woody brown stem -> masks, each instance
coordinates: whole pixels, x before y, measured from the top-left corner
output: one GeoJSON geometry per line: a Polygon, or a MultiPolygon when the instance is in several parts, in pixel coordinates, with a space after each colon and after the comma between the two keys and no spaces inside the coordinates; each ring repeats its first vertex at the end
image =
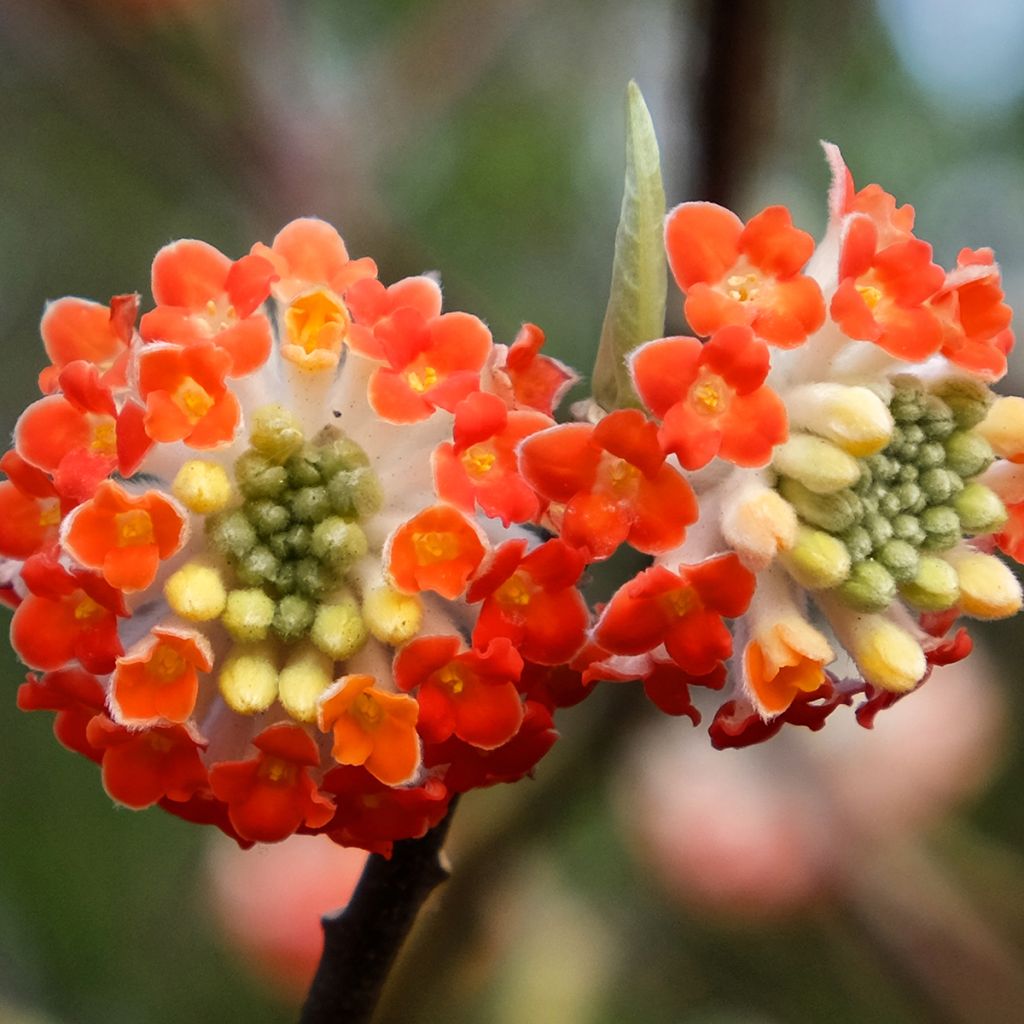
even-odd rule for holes
{"type": "Polygon", "coordinates": [[[351,901],[344,909],[323,918],[324,948],[300,1018],[300,1024],[364,1024],[372,1019],[388,974],[421,908],[431,893],[450,876],[441,852],[455,807],[453,800],[446,817],[422,838],[396,841],[390,860],[377,853],[370,856],[351,901]]]}

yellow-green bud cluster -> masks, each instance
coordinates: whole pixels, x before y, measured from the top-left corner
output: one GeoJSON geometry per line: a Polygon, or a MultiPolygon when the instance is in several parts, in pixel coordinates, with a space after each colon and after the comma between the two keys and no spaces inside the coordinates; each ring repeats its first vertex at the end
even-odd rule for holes
{"type": "Polygon", "coordinates": [[[996,532],[1006,521],[1006,509],[993,491],[972,479],[989,467],[994,457],[990,444],[974,429],[983,419],[990,400],[986,390],[970,381],[956,381],[929,392],[916,381],[898,380],[889,407],[894,425],[887,446],[873,454],[851,460],[849,453],[823,451],[820,439],[801,434],[786,444],[775,459],[779,493],[795,508],[802,525],[796,543],[783,559],[790,572],[804,587],[832,590],[846,605],[863,612],[880,612],[899,596],[920,610],[936,611],[952,607],[959,599],[958,574],[942,556],[967,536],[996,532]]]}
{"type": "Polygon", "coordinates": [[[380,483],[361,447],[336,428],[326,428],[311,442],[306,440],[293,417],[278,405],[257,412],[250,436],[251,447],[235,461],[236,503],[205,519],[209,544],[232,567],[235,586],[229,589],[220,621],[237,642],[249,644],[275,639],[290,645],[309,639],[323,653],[336,660],[351,656],[365,641],[368,631],[346,586],[349,569],[367,552],[367,540],[360,522],[378,512],[382,502],[380,483]]]}

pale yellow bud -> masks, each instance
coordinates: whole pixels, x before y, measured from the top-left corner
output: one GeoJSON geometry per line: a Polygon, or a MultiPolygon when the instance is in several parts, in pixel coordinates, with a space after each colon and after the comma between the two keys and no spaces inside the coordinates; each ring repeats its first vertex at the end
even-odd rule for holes
{"type": "Polygon", "coordinates": [[[323,604],[317,610],[311,633],[312,642],[323,652],[338,661],[346,660],[358,651],[365,644],[369,632],[354,598],[346,597],[329,604],[323,604]]]}
{"type": "Polygon", "coordinates": [[[950,553],[947,557],[957,573],[960,589],[960,607],[965,614],[982,619],[999,619],[1015,615],[1022,607],[1022,593],[1020,584],[1008,566],[995,556],[979,552],[962,550],[950,553]]]}
{"type": "Polygon", "coordinates": [[[277,648],[271,641],[251,644],[241,644],[232,649],[223,664],[218,679],[219,689],[225,701],[232,710],[238,713],[252,715],[264,711],[272,705],[278,694],[277,648]]]}
{"type": "Polygon", "coordinates": [[[854,485],[860,478],[861,470],[857,460],[830,442],[810,434],[795,434],[774,450],[773,467],[780,474],[796,479],[810,491],[820,494],[829,494],[854,485]]]}
{"type": "Polygon", "coordinates": [[[866,457],[879,451],[887,445],[892,435],[894,422],[888,407],[879,396],[865,387],[844,385],[833,383],[816,383],[795,388],[786,396],[791,426],[804,428],[831,441],[851,456],[866,457]]]}
{"type": "Polygon", "coordinates": [[[263,591],[257,588],[232,591],[228,596],[222,622],[235,639],[241,641],[256,641],[265,639],[273,621],[276,608],[276,602],[263,591]]]}
{"type": "Polygon", "coordinates": [[[199,563],[188,563],[169,577],[164,588],[165,596],[172,610],[181,617],[194,622],[210,621],[220,616],[226,606],[227,596],[221,576],[215,568],[199,563]]]}
{"type": "Polygon", "coordinates": [[[278,679],[278,699],[290,716],[298,721],[312,723],[317,720],[317,703],[320,697],[330,686],[333,680],[333,660],[312,646],[303,646],[290,657],[278,679]]]}
{"type": "Polygon", "coordinates": [[[1014,458],[1024,453],[1024,397],[1009,396],[998,398],[989,409],[985,418],[975,429],[987,440],[996,454],[1004,458],[1014,458]]]}
{"type": "Polygon", "coordinates": [[[909,632],[884,617],[876,615],[858,616],[850,631],[849,649],[860,669],[865,681],[886,690],[899,693],[912,689],[923,677],[927,669],[927,662],[920,644],[909,632]]]}
{"type": "Polygon", "coordinates": [[[722,530],[727,542],[738,554],[746,566],[753,571],[759,571],[769,565],[779,552],[789,550],[796,541],[799,524],[795,509],[774,490],[762,489],[742,497],[728,507],[723,517],[722,530]]]}
{"type": "Polygon", "coordinates": [[[380,585],[364,595],[362,613],[371,634],[380,641],[391,646],[397,646],[413,638],[421,627],[423,614],[422,603],[418,595],[401,594],[387,585],[380,585]]]}
{"type": "Polygon", "coordinates": [[[172,484],[172,490],[175,497],[192,512],[203,515],[209,515],[223,510],[231,499],[232,489],[228,475],[221,465],[205,460],[190,460],[181,466],[172,484]]]}

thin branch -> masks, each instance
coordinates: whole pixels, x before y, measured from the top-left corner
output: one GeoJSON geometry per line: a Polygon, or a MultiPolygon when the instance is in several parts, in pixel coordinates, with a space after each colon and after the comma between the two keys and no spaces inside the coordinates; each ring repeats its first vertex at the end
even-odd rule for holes
{"type": "Polygon", "coordinates": [[[375,854],[370,857],[350,904],[343,910],[323,918],[324,948],[299,1024],[365,1024],[371,1020],[392,965],[421,908],[431,892],[450,877],[441,852],[455,807],[454,800],[446,817],[421,839],[396,841],[391,859],[375,854]]]}

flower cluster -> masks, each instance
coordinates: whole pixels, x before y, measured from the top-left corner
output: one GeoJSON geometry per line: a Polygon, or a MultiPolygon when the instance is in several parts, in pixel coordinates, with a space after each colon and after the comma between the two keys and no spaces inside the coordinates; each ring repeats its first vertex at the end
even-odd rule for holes
{"type": "MultiPolygon", "coordinates": [[[[555,740],[551,712],[567,698],[558,675],[583,646],[591,620],[577,585],[587,559],[558,538],[541,544],[524,526],[540,516],[543,500],[521,474],[515,450],[522,439],[554,427],[553,409],[575,376],[540,351],[545,336],[528,324],[511,346],[495,344],[484,322],[464,312],[444,312],[438,283],[426,275],[383,286],[371,259],[351,259],[339,235],[323,221],[303,218],[236,261],[201,241],[177,241],[158,252],[152,269],[153,308],[140,317],[137,296],[118,296],[107,306],[71,297],[49,304],[41,325],[49,364],[39,378],[43,395],[20,416],[0,489],[0,543],[14,647],[32,672],[18,694],[21,707],[54,711],[58,739],[101,765],[104,785],[115,801],[136,809],[157,804],[186,819],[217,825],[243,843],[279,840],[294,832],[324,832],[340,843],[386,852],[395,839],[420,835],[443,816],[454,793],[527,774],[555,740]]],[[[694,518],[689,490],[687,507],[671,513],[681,524],[694,518]]]]}
{"type": "Polygon", "coordinates": [[[758,742],[788,722],[818,728],[836,707],[856,701],[861,724],[972,646],[958,619],[1007,617],[1021,607],[1021,586],[993,550],[1024,558],[1024,399],[993,396],[1013,338],[992,252],[965,249],[948,272],[913,233],[913,211],[874,185],[857,191],[836,149],[827,147],[833,170],[829,227],[819,247],[776,206],[744,222],[714,203],[682,204],[666,220],[666,253],[696,337],[665,337],[635,347],[628,361],[642,409],[588,407],[581,421],[557,424],[553,412],[575,375],[541,351],[544,333],[530,324],[506,347],[472,314],[442,311],[440,286],[428,275],[382,285],[371,259],[351,259],[335,229],[317,219],[298,219],[236,261],[201,241],[177,241],[158,252],[152,270],[153,308],[140,317],[137,295],[118,296],[107,306],[72,297],[49,304],[40,327],[49,362],[0,467],[1,594],[13,608],[12,644],[33,672],[18,694],[22,708],[54,710],[59,740],[100,764],[107,792],[130,808],[158,804],[188,820],[215,824],[243,843],[280,840],[298,830],[382,852],[441,820],[454,793],[527,775],[555,740],[552,711],[582,699],[596,680],[637,681],[664,712],[700,720],[691,690],[725,691],[709,730],[717,747],[758,742]],[[623,584],[593,618],[578,588],[585,569],[625,545],[652,557],[654,564],[623,584]]]}
{"type": "Polygon", "coordinates": [[[619,679],[643,678],[649,696],[667,712],[701,718],[690,698],[690,687],[723,688],[728,658],[733,658],[732,683],[709,729],[716,746],[743,745],[769,737],[787,722],[818,729],[833,710],[862,696],[856,717],[869,726],[876,711],[923,683],[933,667],[965,657],[972,644],[958,617],[990,619],[1013,615],[1021,607],[1021,589],[1011,570],[992,553],[996,546],[1018,560],[1024,555],[1024,398],[996,398],[988,386],[1003,375],[1013,339],[998,268],[990,250],[964,250],[948,272],[933,262],[931,246],[913,235],[914,212],[874,184],[857,191],[837,149],[825,146],[833,172],[829,226],[821,246],[795,227],[784,207],[770,207],[744,224],[732,213],[711,203],[685,203],[669,213],[666,228],[666,252],[692,329],[710,338],[669,337],[641,345],[630,356],[635,389],[657,422],[658,450],[678,460],[701,499],[701,525],[615,594],[595,625],[590,674],[619,679]]]}

